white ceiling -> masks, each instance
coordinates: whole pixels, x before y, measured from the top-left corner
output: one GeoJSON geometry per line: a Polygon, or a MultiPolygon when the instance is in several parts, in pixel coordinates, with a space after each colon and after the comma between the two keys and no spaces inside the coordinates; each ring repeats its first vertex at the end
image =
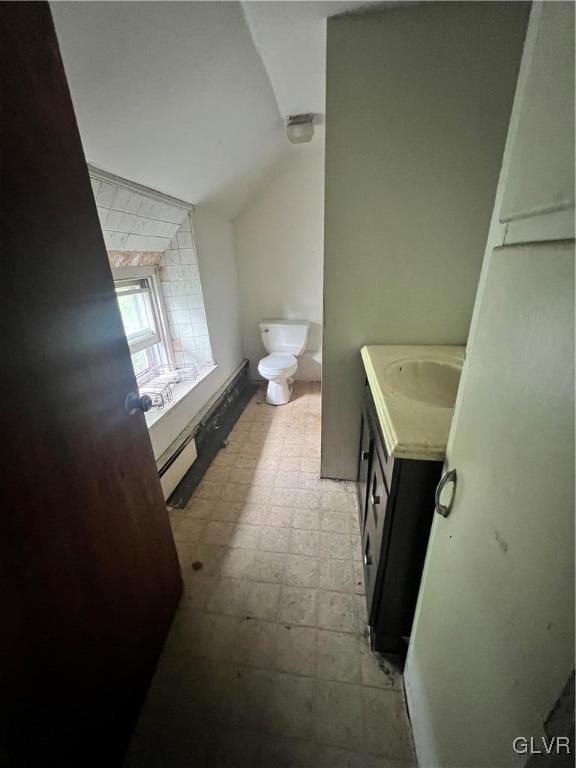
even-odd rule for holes
{"type": "Polygon", "coordinates": [[[242,4],[248,25],[273,87],[280,112],[283,116],[310,112],[323,115],[325,110],[326,42],[326,21],[328,17],[376,4],[362,0],[335,1],[331,0],[294,0],[270,2],[258,0],[245,0],[242,4]]]}
{"type": "MultiPolygon", "coordinates": [[[[66,2],[52,2],[51,7],[86,156],[94,166],[195,204],[207,202],[232,219],[270,173],[272,167],[298,148],[290,148],[285,133],[285,116],[301,112],[324,113],[326,17],[368,4],[361,0],[344,2],[297,0],[286,2],[259,0],[255,2],[66,2]]],[[[320,130],[315,141],[323,141],[320,130]]]]}
{"type": "Polygon", "coordinates": [[[98,167],[196,204],[205,201],[232,217],[257,188],[263,175],[282,155],[288,144],[271,85],[250,37],[239,2],[55,2],[51,7],[87,160],[98,167]]]}

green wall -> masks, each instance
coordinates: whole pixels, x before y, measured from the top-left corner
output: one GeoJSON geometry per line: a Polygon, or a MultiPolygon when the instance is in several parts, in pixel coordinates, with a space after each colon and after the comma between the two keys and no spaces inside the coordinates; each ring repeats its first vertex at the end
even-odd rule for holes
{"type": "Polygon", "coordinates": [[[326,138],[322,468],[322,476],[355,479],[363,378],[359,351],[362,344],[461,344],[466,342],[503,152],[528,15],[527,3],[431,3],[343,17],[328,20],[326,138]]]}

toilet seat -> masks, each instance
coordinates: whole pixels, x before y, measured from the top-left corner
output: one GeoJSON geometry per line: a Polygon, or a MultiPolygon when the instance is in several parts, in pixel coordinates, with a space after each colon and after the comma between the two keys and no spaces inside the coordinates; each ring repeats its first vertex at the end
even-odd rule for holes
{"type": "Polygon", "coordinates": [[[297,360],[295,356],[287,353],[273,353],[261,359],[258,367],[259,373],[267,378],[272,378],[279,377],[286,378],[292,375],[297,369],[297,360]]]}

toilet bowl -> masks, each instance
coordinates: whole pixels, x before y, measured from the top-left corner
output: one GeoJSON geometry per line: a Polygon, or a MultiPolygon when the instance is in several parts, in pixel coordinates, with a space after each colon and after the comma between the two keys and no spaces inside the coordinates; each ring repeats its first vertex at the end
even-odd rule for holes
{"type": "Polygon", "coordinates": [[[266,400],[270,405],[282,405],[289,402],[292,394],[292,381],[298,367],[297,357],[301,355],[306,347],[309,329],[309,322],[303,321],[268,320],[260,323],[260,333],[265,349],[270,353],[260,360],[258,367],[259,374],[268,381],[266,400]]]}

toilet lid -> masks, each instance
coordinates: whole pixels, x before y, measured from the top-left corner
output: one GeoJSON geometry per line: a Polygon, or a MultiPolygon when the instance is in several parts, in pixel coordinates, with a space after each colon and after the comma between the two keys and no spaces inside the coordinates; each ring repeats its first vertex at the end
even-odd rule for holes
{"type": "Polygon", "coordinates": [[[285,370],[297,364],[297,360],[293,355],[285,353],[273,353],[262,359],[259,365],[260,368],[271,372],[285,370]]]}

